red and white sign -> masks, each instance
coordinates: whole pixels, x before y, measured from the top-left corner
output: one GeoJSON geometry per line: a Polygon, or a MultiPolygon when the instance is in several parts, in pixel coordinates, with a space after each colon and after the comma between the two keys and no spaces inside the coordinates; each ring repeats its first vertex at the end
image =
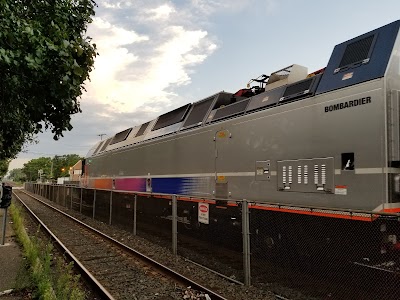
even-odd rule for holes
{"type": "Polygon", "coordinates": [[[209,224],[209,204],[207,203],[198,203],[198,222],[200,223],[209,224]]]}

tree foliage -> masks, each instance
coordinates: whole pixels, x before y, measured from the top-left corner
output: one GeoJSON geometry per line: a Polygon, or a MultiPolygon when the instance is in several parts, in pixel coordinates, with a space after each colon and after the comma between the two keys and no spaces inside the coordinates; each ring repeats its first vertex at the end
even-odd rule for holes
{"type": "Polygon", "coordinates": [[[23,182],[27,180],[26,175],[23,173],[21,168],[17,168],[10,171],[9,176],[8,176],[10,180],[17,182],[23,182]]]}
{"type": "Polygon", "coordinates": [[[71,154],[69,155],[59,156],[55,156],[53,159],[53,178],[66,177],[70,176],[69,175],[69,168],[76,164],[79,160],[83,159],[83,158],[76,154],[71,154]]]}
{"type": "Polygon", "coordinates": [[[68,155],[56,156],[52,158],[48,157],[42,157],[35,159],[33,159],[24,164],[22,171],[28,181],[36,181],[41,176],[42,179],[55,179],[61,177],[69,177],[69,168],[76,164],[79,160],[84,159],[76,154],[70,154],[68,155]]]}
{"type": "Polygon", "coordinates": [[[22,171],[25,175],[26,179],[29,181],[36,181],[39,177],[39,170],[42,170],[42,173],[45,178],[49,178],[51,171],[51,167],[52,163],[50,157],[39,157],[41,158],[33,159],[24,164],[22,171]]]}
{"type": "Polygon", "coordinates": [[[10,161],[8,160],[0,160],[0,177],[2,177],[7,174],[9,163],[10,161]]]}
{"type": "Polygon", "coordinates": [[[84,83],[93,67],[96,50],[96,45],[91,42],[90,38],[85,36],[88,23],[92,21],[95,4],[94,0],[42,0],[38,1],[16,0],[0,0],[0,70],[1,74],[0,89],[0,118],[2,123],[0,127],[0,159],[14,157],[21,149],[25,141],[44,129],[50,129],[56,139],[62,136],[63,131],[72,129],[70,115],[80,112],[79,98],[84,90],[84,83]]]}

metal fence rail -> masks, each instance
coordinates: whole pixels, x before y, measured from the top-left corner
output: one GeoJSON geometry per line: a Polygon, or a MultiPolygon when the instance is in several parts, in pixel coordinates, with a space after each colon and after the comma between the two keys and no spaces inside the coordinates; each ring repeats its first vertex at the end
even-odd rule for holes
{"type": "MultiPolygon", "coordinates": [[[[177,195],[124,192],[112,190],[97,190],[65,185],[55,185],[27,183],[25,189],[68,208],[78,211],[87,216],[150,240],[204,267],[219,273],[229,279],[249,285],[267,284],[273,290],[280,290],[282,286],[297,290],[310,299],[399,299],[400,251],[400,215],[363,211],[338,210],[325,208],[292,206],[260,202],[250,202],[244,199],[208,199],[177,195]]],[[[293,294],[278,293],[283,297],[297,299],[293,294]]]]}

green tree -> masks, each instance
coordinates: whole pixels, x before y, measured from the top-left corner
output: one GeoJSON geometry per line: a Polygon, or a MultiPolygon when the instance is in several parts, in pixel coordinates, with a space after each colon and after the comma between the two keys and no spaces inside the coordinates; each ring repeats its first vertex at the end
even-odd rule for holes
{"type": "Polygon", "coordinates": [[[18,169],[12,169],[9,174],[9,179],[16,182],[23,182],[27,179],[25,174],[23,173],[21,168],[16,168],[18,169]]]}
{"type": "Polygon", "coordinates": [[[57,154],[54,158],[46,157],[42,157],[35,159],[33,159],[24,164],[22,171],[28,181],[35,181],[39,178],[40,174],[42,179],[55,179],[61,177],[69,177],[69,168],[83,158],[76,154],[60,155],[59,157],[57,154]]]}
{"type": "Polygon", "coordinates": [[[8,170],[8,168],[10,160],[0,160],[0,177],[1,177],[5,176],[8,170]]]}
{"type": "Polygon", "coordinates": [[[44,179],[50,178],[50,176],[52,165],[52,159],[49,157],[41,157],[37,159],[33,159],[29,161],[23,165],[22,171],[25,175],[27,180],[30,181],[36,181],[39,177],[39,170],[43,171],[42,172],[42,178],[46,178],[44,179]]]}
{"type": "Polygon", "coordinates": [[[56,156],[53,159],[53,178],[66,177],[70,176],[69,175],[69,169],[74,165],[80,160],[83,159],[83,158],[76,154],[68,154],[70,155],[56,156]]]}
{"type": "Polygon", "coordinates": [[[42,0],[38,1],[16,0],[0,0],[0,72],[1,76],[0,89],[0,160],[14,157],[21,149],[25,142],[44,129],[50,129],[56,139],[63,136],[62,131],[73,129],[70,123],[72,114],[80,112],[79,98],[84,90],[84,83],[93,67],[96,50],[96,46],[86,34],[87,26],[92,20],[96,3],[92,0],[42,0]]]}

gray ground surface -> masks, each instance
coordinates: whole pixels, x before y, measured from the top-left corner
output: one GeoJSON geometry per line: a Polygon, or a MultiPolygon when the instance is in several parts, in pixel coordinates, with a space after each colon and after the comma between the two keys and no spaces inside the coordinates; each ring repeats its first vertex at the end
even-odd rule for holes
{"type": "MultiPolygon", "coordinates": [[[[2,295],[3,292],[12,289],[18,289],[23,287],[24,283],[28,277],[24,267],[24,262],[20,247],[15,240],[15,236],[12,225],[12,220],[8,209],[6,229],[6,233],[5,244],[0,246],[0,298],[6,300],[21,299],[21,296],[2,295]]],[[[0,244],[2,240],[3,219],[5,210],[0,208],[0,244]]]]}

